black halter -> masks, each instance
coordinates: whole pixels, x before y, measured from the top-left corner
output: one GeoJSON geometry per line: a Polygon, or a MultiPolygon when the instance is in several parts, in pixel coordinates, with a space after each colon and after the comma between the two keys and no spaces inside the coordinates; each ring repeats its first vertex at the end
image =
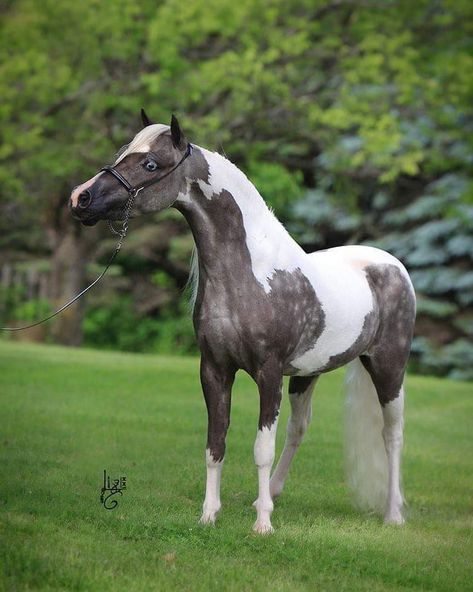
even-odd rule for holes
{"type": "Polygon", "coordinates": [[[120,237],[113,253],[101,274],[88,286],[57,310],[43,319],[21,327],[0,327],[0,330],[4,331],[15,332],[34,327],[54,317],[70,306],[80,298],[102,279],[111,265],[120,250],[127,233],[128,227],[128,222],[133,206],[134,200],[138,193],[145,188],[157,183],[169,175],[178,168],[191,153],[193,146],[188,142],[186,152],[177,164],[165,174],[160,177],[147,180],[137,187],[133,187],[113,166],[105,166],[99,171],[110,173],[123,185],[129,194],[129,196],[123,211],[123,222],[121,230],[116,230],[109,219],[109,225],[111,230],[120,237]]]}
{"type": "Polygon", "coordinates": [[[175,166],[166,173],[160,177],[149,179],[141,183],[138,187],[132,186],[124,176],[116,170],[115,165],[111,166],[106,166],[100,169],[100,172],[105,172],[109,173],[116,178],[127,191],[132,199],[136,197],[140,191],[159,182],[168,176],[177,169],[192,152],[193,144],[188,143],[185,154],[175,166]]]}

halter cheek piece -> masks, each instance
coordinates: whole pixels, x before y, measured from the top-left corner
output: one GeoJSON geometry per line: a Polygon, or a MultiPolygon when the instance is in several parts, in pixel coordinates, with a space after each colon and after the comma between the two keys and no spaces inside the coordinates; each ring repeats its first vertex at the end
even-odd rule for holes
{"type": "Polygon", "coordinates": [[[144,181],[138,187],[132,186],[124,176],[116,170],[115,166],[106,166],[100,169],[100,172],[105,172],[110,174],[127,190],[129,197],[123,210],[124,218],[123,224],[121,230],[115,229],[111,220],[108,220],[108,224],[111,231],[115,234],[120,236],[121,242],[126,235],[128,227],[128,220],[132,210],[134,201],[136,197],[142,190],[159,182],[168,176],[177,169],[192,152],[193,147],[192,144],[188,143],[185,153],[178,163],[166,173],[160,177],[152,178],[144,181]]]}

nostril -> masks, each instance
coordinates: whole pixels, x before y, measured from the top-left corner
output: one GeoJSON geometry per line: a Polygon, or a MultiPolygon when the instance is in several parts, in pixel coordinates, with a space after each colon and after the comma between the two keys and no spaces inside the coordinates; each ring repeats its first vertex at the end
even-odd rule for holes
{"type": "Polygon", "coordinates": [[[78,207],[83,209],[87,208],[90,204],[92,199],[92,196],[89,190],[85,190],[79,195],[78,202],[78,207]]]}

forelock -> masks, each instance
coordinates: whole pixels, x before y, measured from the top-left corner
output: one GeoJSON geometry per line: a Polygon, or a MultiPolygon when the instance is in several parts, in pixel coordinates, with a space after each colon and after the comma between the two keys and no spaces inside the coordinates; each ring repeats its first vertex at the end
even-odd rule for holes
{"type": "Polygon", "coordinates": [[[146,127],[139,132],[128,145],[124,146],[118,153],[116,158],[115,165],[119,163],[126,156],[132,153],[141,152],[145,153],[149,151],[152,143],[154,140],[170,129],[169,126],[162,124],[153,124],[146,127]]]}

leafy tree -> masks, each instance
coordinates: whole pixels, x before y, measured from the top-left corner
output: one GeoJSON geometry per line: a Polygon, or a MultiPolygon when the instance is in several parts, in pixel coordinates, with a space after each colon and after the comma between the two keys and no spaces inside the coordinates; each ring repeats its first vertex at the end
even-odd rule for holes
{"type": "MultiPolygon", "coordinates": [[[[7,4],[1,26],[0,105],[0,245],[16,260],[39,254],[44,260],[53,250],[58,270],[75,253],[74,269],[83,269],[67,289],[84,281],[92,254],[108,252],[100,231],[81,232],[61,209],[72,184],[88,177],[137,131],[139,108],[144,104],[156,120],[167,122],[172,111],[178,112],[190,139],[225,153],[249,174],[268,201],[308,250],[350,242],[375,242],[395,252],[411,270],[420,298],[416,363],[419,370],[436,371],[459,377],[471,377],[471,262],[473,225],[472,204],[473,5],[467,0],[395,0],[383,3],[342,0],[200,0],[182,1],[86,0],[76,4],[66,0],[20,0],[7,4]]],[[[140,275],[151,303],[159,300],[157,293],[182,289],[190,246],[183,223],[174,217],[169,241],[158,245],[146,219],[135,223],[145,257],[127,257],[122,273],[140,275]],[[173,279],[174,288],[154,282],[157,264],[173,279]]],[[[163,304],[145,309],[156,319],[184,314],[163,304]]],[[[130,285],[123,296],[138,316],[144,313],[130,285]]],[[[63,279],[55,294],[67,292],[63,279]]]]}

